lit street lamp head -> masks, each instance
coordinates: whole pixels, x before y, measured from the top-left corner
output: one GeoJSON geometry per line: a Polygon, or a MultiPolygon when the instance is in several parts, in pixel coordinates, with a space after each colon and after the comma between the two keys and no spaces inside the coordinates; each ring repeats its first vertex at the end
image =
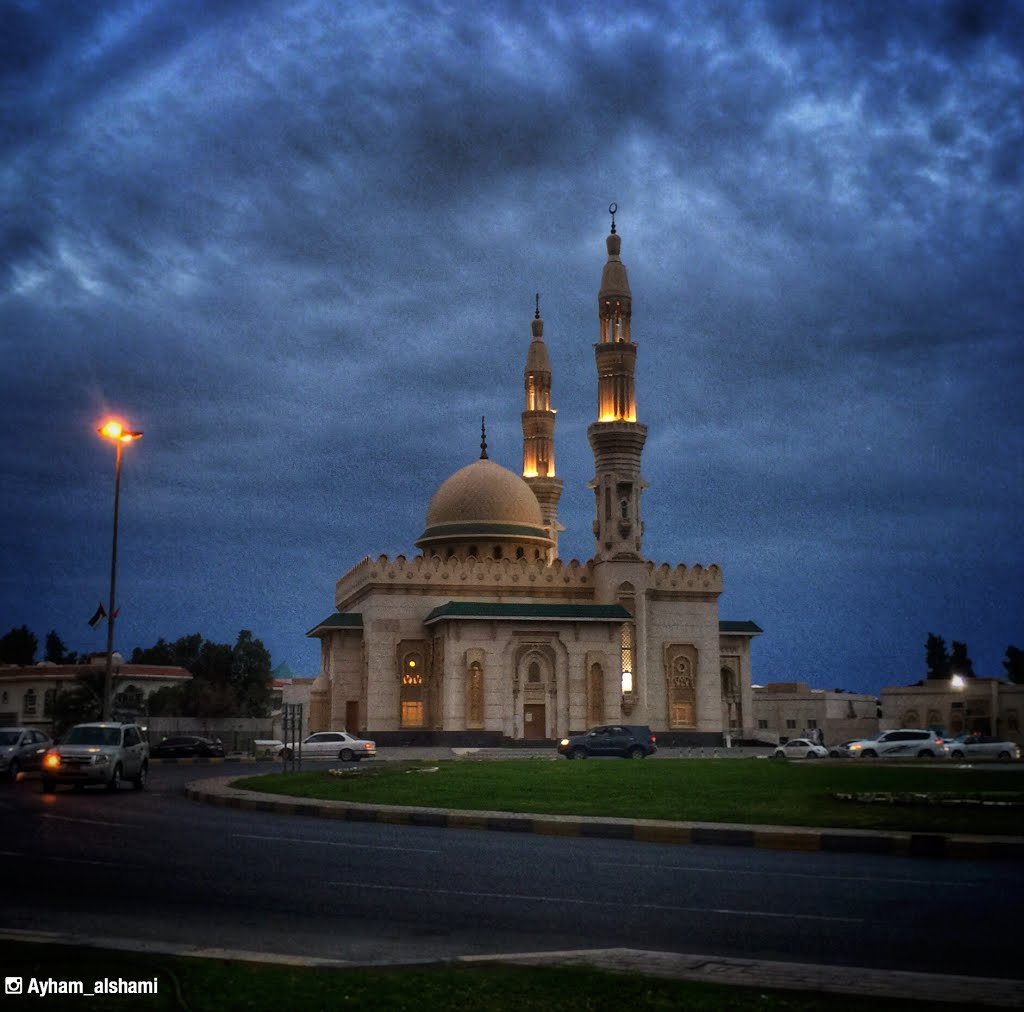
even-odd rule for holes
{"type": "Polygon", "coordinates": [[[111,419],[106,422],[97,430],[102,436],[121,443],[129,443],[142,437],[143,433],[128,430],[117,420],[111,419]]]}

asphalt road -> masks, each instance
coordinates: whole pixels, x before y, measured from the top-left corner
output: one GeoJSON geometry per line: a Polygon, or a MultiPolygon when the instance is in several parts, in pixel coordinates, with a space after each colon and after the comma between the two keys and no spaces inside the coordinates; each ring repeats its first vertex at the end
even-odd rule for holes
{"type": "MultiPolygon", "coordinates": [[[[777,960],[1006,977],[1020,976],[1020,900],[1024,893],[1024,867],[1014,864],[769,851],[750,848],[684,846],[366,824],[223,809],[190,802],[179,794],[185,782],[227,772],[224,765],[156,767],[148,792],[61,789],[56,796],[42,795],[38,779],[0,786],[0,853],[7,883],[0,894],[4,926],[321,957],[364,963],[427,960],[462,955],[620,946],[777,960]]],[[[244,766],[245,773],[277,767],[244,766]]]]}

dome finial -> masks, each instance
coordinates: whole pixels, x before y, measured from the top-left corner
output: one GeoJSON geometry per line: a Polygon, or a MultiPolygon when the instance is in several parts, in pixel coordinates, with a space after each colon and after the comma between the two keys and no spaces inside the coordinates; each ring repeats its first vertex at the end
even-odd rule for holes
{"type": "Polygon", "coordinates": [[[617,211],[617,204],[613,202],[609,206],[609,212],[612,218],[611,229],[611,234],[616,234],[615,218],[615,214],[617,211]]]}
{"type": "Polygon", "coordinates": [[[488,459],[486,439],[485,422],[485,416],[482,416],[481,421],[481,454],[480,459],[488,459]]]}
{"type": "Polygon", "coordinates": [[[536,306],[535,319],[540,320],[539,303],[539,293],[536,293],[536,306]]]}

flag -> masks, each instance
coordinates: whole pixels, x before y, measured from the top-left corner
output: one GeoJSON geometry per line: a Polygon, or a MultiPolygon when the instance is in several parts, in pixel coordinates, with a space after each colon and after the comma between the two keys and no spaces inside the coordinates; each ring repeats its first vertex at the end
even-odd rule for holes
{"type": "Polygon", "coordinates": [[[106,615],[107,614],[102,602],[100,602],[94,614],[88,621],[90,627],[95,628],[106,615]]]}

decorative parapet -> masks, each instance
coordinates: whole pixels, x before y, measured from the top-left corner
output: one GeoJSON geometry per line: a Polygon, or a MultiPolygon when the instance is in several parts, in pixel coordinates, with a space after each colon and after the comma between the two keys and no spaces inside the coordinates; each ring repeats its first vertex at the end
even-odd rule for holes
{"type": "Polygon", "coordinates": [[[651,575],[647,588],[654,590],[684,592],[688,591],[709,592],[723,592],[723,578],[721,568],[715,564],[705,567],[698,564],[690,567],[680,564],[673,568],[666,563],[657,566],[652,561],[646,564],[651,575]]]}
{"type": "Polygon", "coordinates": [[[512,593],[540,593],[544,596],[568,593],[573,598],[593,589],[592,562],[580,563],[576,559],[564,564],[560,559],[549,565],[545,560],[473,558],[464,559],[415,556],[411,560],[400,554],[393,558],[383,555],[375,559],[366,557],[341,577],[336,584],[335,601],[337,607],[370,586],[447,587],[463,585],[480,589],[496,588],[512,593]]]}

